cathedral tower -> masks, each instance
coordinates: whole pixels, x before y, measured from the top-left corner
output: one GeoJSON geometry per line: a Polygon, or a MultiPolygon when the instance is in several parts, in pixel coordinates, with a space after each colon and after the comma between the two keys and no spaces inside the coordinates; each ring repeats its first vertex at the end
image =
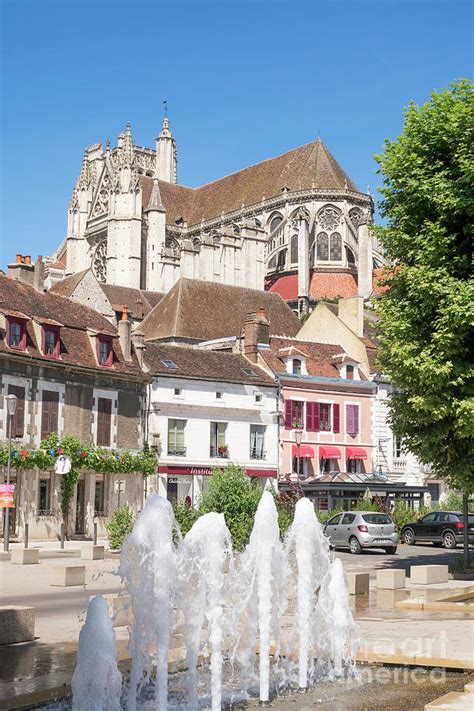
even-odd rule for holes
{"type": "Polygon", "coordinates": [[[162,129],[156,140],[157,172],[158,179],[171,183],[177,183],[177,159],[176,142],[169,128],[169,120],[166,115],[163,121],[162,129]]]}

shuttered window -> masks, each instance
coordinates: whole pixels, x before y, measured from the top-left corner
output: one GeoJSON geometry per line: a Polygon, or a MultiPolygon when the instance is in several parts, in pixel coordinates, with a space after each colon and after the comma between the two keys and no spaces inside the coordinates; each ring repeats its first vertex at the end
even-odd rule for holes
{"type": "Polygon", "coordinates": [[[306,402],[306,427],[308,431],[319,431],[319,403],[315,402],[306,402]]]}
{"type": "Polygon", "coordinates": [[[58,419],[59,397],[59,393],[54,391],[44,390],[42,392],[41,430],[41,439],[43,440],[47,438],[50,434],[58,431],[58,419]]]}
{"type": "Polygon", "coordinates": [[[346,433],[349,434],[355,435],[359,433],[359,406],[355,404],[346,405],[346,433]]]}
{"type": "Polygon", "coordinates": [[[261,425],[250,425],[250,459],[258,459],[260,460],[265,458],[264,443],[265,430],[265,426],[261,425]]]}
{"type": "Polygon", "coordinates": [[[111,422],[112,400],[107,398],[98,398],[97,423],[97,446],[110,446],[111,440],[111,422]]]}
{"type": "Polygon", "coordinates": [[[168,421],[168,455],[184,456],[186,452],[184,442],[185,425],[186,421],[170,418],[168,421]]]}
{"type": "Polygon", "coordinates": [[[8,385],[8,394],[14,394],[17,398],[17,403],[15,413],[12,422],[12,429],[11,433],[13,438],[24,438],[25,410],[25,388],[20,386],[12,385],[8,385]]]}
{"type": "Polygon", "coordinates": [[[336,403],[336,404],[333,405],[333,432],[335,433],[339,433],[340,431],[340,405],[336,403]]]}
{"type": "Polygon", "coordinates": [[[287,429],[291,429],[292,427],[292,401],[290,400],[285,400],[285,409],[284,420],[285,428],[287,429]]]}

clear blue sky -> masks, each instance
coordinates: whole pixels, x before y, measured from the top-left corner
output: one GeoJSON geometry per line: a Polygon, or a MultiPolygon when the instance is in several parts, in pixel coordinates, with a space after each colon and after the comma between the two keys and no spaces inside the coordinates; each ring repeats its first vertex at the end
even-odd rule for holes
{"type": "Polygon", "coordinates": [[[4,266],[17,252],[48,255],[65,237],[67,205],[86,145],[110,139],[112,143],[130,119],[135,143],[152,147],[162,119],[162,99],[168,98],[171,125],[178,144],[179,181],[193,187],[313,140],[319,134],[361,190],[377,184],[373,154],[381,150],[385,136],[395,137],[401,131],[403,107],[412,99],[424,103],[433,88],[442,88],[455,78],[472,75],[472,15],[469,2],[462,0],[232,0],[208,1],[112,0],[4,0],[0,2],[2,14],[2,197],[0,266],[4,266]]]}

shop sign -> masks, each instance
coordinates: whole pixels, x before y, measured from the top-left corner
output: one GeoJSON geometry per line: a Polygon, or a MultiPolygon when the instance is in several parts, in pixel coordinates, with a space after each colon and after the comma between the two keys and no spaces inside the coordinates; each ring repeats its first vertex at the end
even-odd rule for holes
{"type": "Polygon", "coordinates": [[[7,508],[14,508],[14,500],[15,484],[0,484],[0,507],[7,508]]]}

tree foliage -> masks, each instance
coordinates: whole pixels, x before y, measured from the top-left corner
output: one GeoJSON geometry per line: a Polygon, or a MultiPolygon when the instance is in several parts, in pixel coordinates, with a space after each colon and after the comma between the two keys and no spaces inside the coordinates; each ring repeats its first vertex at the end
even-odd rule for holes
{"type": "Polygon", "coordinates": [[[379,365],[396,387],[390,403],[390,418],[394,432],[423,463],[432,465],[434,473],[465,492],[474,489],[474,395],[472,354],[474,350],[474,288],[472,274],[474,195],[474,154],[473,149],[474,115],[473,86],[467,80],[458,80],[447,90],[433,94],[428,102],[420,107],[413,103],[406,109],[404,130],[396,141],[386,140],[384,153],[377,157],[383,179],[381,213],[387,223],[377,231],[390,264],[385,281],[387,286],[378,303],[380,350],[379,365]]]}
{"type": "Polygon", "coordinates": [[[106,524],[106,526],[110,548],[113,550],[121,549],[125,536],[132,532],[135,521],[135,515],[132,509],[129,506],[125,505],[117,508],[114,512],[110,520],[106,524]]]}

